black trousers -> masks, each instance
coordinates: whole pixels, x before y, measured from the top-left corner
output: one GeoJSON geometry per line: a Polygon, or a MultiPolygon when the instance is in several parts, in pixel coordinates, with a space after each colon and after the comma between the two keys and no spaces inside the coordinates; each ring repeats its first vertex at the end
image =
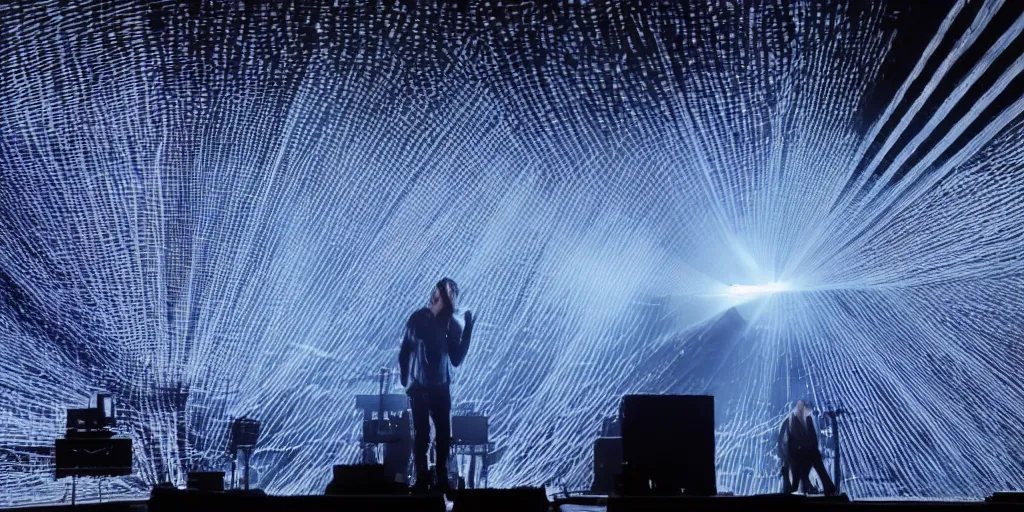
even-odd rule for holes
{"type": "Polygon", "coordinates": [[[809,479],[810,470],[814,469],[817,472],[824,488],[823,491],[827,494],[831,494],[835,492],[835,487],[824,465],[820,452],[815,451],[810,453],[791,454],[791,462],[794,475],[789,492],[796,491],[798,485],[803,488],[804,493],[809,493],[812,488],[809,479]]]}
{"type": "Polygon", "coordinates": [[[447,465],[451,441],[450,421],[451,405],[450,391],[448,385],[440,385],[422,388],[414,388],[409,390],[412,406],[412,416],[414,432],[414,459],[416,471],[417,485],[424,477],[429,484],[429,469],[427,459],[427,452],[430,442],[430,423],[432,419],[436,433],[436,463],[438,470],[438,483],[447,480],[447,465]]]}

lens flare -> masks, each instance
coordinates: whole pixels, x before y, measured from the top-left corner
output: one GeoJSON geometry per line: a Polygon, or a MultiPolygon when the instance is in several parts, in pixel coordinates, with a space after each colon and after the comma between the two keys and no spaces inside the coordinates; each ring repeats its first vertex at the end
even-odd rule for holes
{"type": "Polygon", "coordinates": [[[771,282],[760,285],[743,285],[735,284],[729,287],[728,291],[729,295],[740,297],[745,297],[765,295],[769,295],[790,290],[789,284],[782,282],[771,282]]]}

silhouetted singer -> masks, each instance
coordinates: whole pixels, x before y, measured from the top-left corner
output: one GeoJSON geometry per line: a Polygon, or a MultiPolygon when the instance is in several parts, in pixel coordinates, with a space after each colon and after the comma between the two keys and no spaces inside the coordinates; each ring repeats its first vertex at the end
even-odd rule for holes
{"type": "Polygon", "coordinates": [[[825,495],[834,495],[835,487],[824,466],[818,444],[817,435],[811,413],[811,408],[807,406],[803,400],[798,400],[796,406],[783,422],[780,429],[778,441],[779,454],[782,461],[783,493],[791,493],[796,491],[798,486],[802,487],[804,492],[809,494],[815,491],[809,482],[809,475],[812,468],[817,472],[823,484],[825,495]],[[792,479],[789,477],[792,470],[792,479]]]}
{"type": "Polygon", "coordinates": [[[399,357],[402,383],[411,399],[414,434],[414,456],[416,476],[413,492],[423,492],[430,488],[431,481],[427,459],[431,418],[436,432],[436,471],[437,489],[449,491],[447,465],[451,440],[450,424],[451,402],[449,385],[451,380],[450,366],[460,366],[468,351],[474,319],[470,310],[464,313],[464,328],[453,318],[459,291],[456,282],[445,277],[433,288],[428,306],[413,313],[407,322],[399,357]]]}

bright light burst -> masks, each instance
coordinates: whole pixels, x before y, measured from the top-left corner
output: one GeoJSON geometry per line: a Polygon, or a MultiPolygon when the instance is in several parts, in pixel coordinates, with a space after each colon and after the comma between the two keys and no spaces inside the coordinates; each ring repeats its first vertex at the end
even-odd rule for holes
{"type": "Polygon", "coordinates": [[[741,297],[749,297],[754,296],[769,295],[786,291],[790,289],[789,285],[784,282],[771,282],[761,285],[741,285],[737,284],[729,287],[728,292],[731,295],[741,297]]]}
{"type": "Polygon", "coordinates": [[[1024,142],[1020,2],[948,3],[929,43],[893,66],[907,78],[883,89],[885,61],[906,47],[898,5],[857,1],[711,3],[695,0],[641,8],[633,2],[576,2],[559,7],[469,2],[470,7],[414,10],[356,5],[294,8],[232,2],[79,4],[51,1],[0,5],[0,400],[0,506],[61,500],[68,486],[52,480],[52,457],[45,450],[62,431],[63,409],[83,405],[93,390],[112,390],[120,399],[122,432],[135,440],[136,477],[107,481],[106,495],[141,496],[158,480],[182,481],[189,468],[221,468],[230,419],[244,414],[264,422],[253,480],[273,493],[321,493],[333,464],[357,460],[359,428],[352,395],[374,392],[377,368],[396,365],[401,325],[441,275],[456,277],[480,319],[476,341],[454,384],[455,403],[471,403],[489,415],[501,456],[489,479],[493,485],[589,486],[592,438],[624,392],[716,394],[719,488],[739,493],[776,492],[780,486],[773,442],[776,427],[796,397],[845,409],[844,488],[855,496],[980,496],[1024,482],[1023,348],[1024,142]]]}

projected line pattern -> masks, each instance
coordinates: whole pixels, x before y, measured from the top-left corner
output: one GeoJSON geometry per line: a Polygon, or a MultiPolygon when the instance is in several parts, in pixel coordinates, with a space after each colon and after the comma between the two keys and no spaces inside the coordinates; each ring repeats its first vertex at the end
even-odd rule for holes
{"type": "MultiPolygon", "coordinates": [[[[615,3],[575,3],[560,7],[487,4],[416,11],[348,4],[320,9],[211,3],[191,10],[170,3],[0,5],[4,49],[0,69],[0,362],[0,506],[67,501],[69,484],[52,480],[52,441],[63,433],[64,409],[84,406],[92,391],[112,391],[120,401],[120,432],[135,441],[135,476],[105,482],[105,497],[141,497],[158,481],[183,482],[189,469],[224,469],[229,422],[243,414],[263,422],[252,482],[274,494],[322,493],[334,464],[357,461],[360,430],[353,394],[376,392],[377,369],[395,365],[402,324],[443,274],[460,281],[464,305],[480,315],[474,346],[452,384],[455,404],[471,403],[489,417],[501,458],[491,469],[491,485],[580,489],[590,486],[593,439],[623,393],[710,393],[716,395],[718,486],[741,495],[780,489],[773,435],[795,398],[842,409],[843,488],[856,497],[981,497],[995,490],[1020,488],[1024,468],[1020,367],[1024,364],[1021,253],[1024,230],[1024,100],[1019,99],[1023,16],[1008,2],[950,3],[948,14],[904,83],[879,111],[858,118],[894,45],[895,7],[863,2],[755,2],[754,8],[693,2],[644,10],[615,3]]],[[[79,499],[95,499],[96,487],[84,485],[79,499]]]]}

